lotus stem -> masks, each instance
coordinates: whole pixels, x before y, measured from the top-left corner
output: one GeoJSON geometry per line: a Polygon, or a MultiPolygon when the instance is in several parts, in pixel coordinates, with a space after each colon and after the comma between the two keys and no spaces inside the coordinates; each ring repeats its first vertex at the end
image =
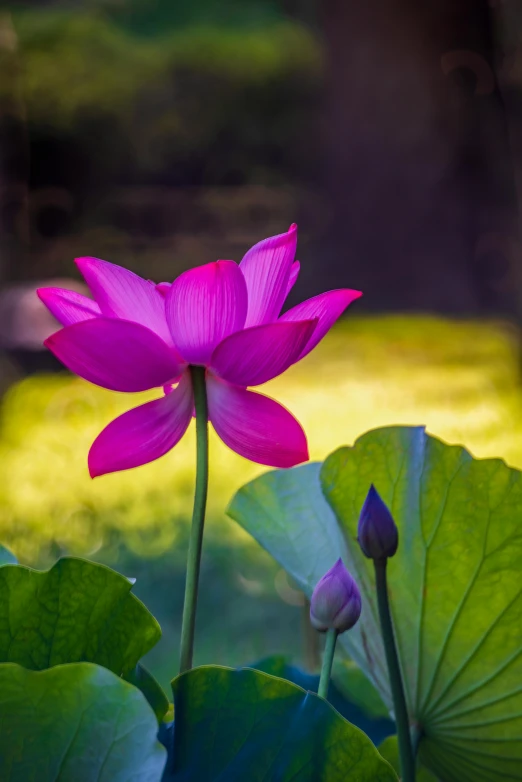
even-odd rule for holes
{"type": "Polygon", "coordinates": [[[190,670],[192,666],[199,577],[208,487],[208,411],[205,378],[205,371],[203,367],[192,366],[190,369],[192,380],[195,404],[196,426],[196,475],[194,503],[187,558],[186,580],[181,633],[180,662],[180,673],[190,670]]]}
{"type": "Polygon", "coordinates": [[[318,695],[326,699],[327,699],[330,679],[338,632],[336,629],[329,629],[326,633],[326,640],[322,666],[318,688],[318,695]]]}
{"type": "Polygon", "coordinates": [[[386,571],[387,559],[374,560],[379,615],[392,695],[397,732],[402,782],[415,782],[415,763],[410,734],[410,727],[401,673],[395,641],[388,596],[386,571]]]}

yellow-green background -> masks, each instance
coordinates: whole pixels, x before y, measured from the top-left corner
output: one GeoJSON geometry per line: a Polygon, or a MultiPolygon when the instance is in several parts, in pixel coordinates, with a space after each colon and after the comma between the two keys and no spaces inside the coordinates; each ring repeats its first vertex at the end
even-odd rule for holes
{"type": "MultiPolygon", "coordinates": [[[[104,561],[137,580],[135,590],[161,621],[165,638],[151,655],[150,664],[164,682],[175,671],[183,585],[184,557],[194,478],[194,426],[175,449],[161,460],[138,469],[90,480],[87,469],[87,454],[91,441],[113,417],[155,395],[151,393],[131,396],[104,391],[66,374],[33,376],[11,386],[2,399],[0,441],[0,541],[12,548],[23,563],[46,567],[58,554],[73,553],[104,561]]],[[[389,424],[425,424],[430,432],[450,442],[464,443],[477,457],[501,456],[514,466],[522,466],[522,389],[519,382],[519,354],[514,329],[499,323],[455,321],[426,317],[349,317],[334,329],[315,352],[262,390],[285,404],[300,419],[308,435],[311,459],[322,459],[338,445],[349,443],[368,429],[389,424]]],[[[198,630],[197,662],[246,663],[273,651],[301,656],[301,611],[298,596],[277,566],[224,515],[225,506],[238,486],[267,469],[244,461],[212,436],[210,489],[198,630]]]]}

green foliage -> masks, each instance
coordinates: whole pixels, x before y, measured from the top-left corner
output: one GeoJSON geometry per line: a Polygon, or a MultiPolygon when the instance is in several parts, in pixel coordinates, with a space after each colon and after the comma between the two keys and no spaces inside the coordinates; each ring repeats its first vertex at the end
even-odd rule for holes
{"type": "Polygon", "coordinates": [[[74,558],[60,559],[49,571],[41,572],[18,565],[6,565],[0,569],[0,662],[16,662],[29,669],[40,670],[61,664],[84,661],[100,664],[116,674],[125,676],[131,673],[140,659],[159,640],[161,633],[158,623],[145,607],[130,591],[132,586],[129,580],[105,566],[74,558]]]}
{"type": "Polygon", "coordinates": [[[33,122],[51,122],[54,127],[66,127],[77,112],[107,112],[113,115],[129,108],[138,91],[158,75],[165,66],[165,50],[157,52],[152,45],[134,45],[130,38],[95,14],[44,10],[40,11],[31,10],[15,16],[15,26],[19,42],[19,52],[21,67],[21,84],[29,115],[33,122]]]}
{"type": "MultiPolygon", "coordinates": [[[[37,162],[41,153],[46,155],[45,165],[56,172],[50,183],[65,187],[73,197],[96,191],[96,197],[81,215],[81,227],[87,230],[86,242],[102,234],[120,248],[126,234],[121,225],[121,186],[130,182],[152,184],[281,184],[287,187],[290,173],[300,179],[310,160],[310,149],[299,132],[311,103],[317,102],[323,64],[320,42],[310,29],[277,13],[265,15],[261,24],[227,24],[220,3],[211,14],[194,15],[190,23],[176,23],[178,2],[163,4],[164,21],[155,4],[143,3],[141,9],[116,8],[113,14],[87,6],[14,9],[11,15],[15,31],[13,47],[0,47],[0,103],[25,120],[37,162]]],[[[134,205],[128,203],[123,211],[132,211],[134,205]]],[[[130,252],[128,235],[124,247],[130,252]]]]}
{"type": "Polygon", "coordinates": [[[130,159],[137,158],[140,168],[159,170],[167,163],[185,165],[187,154],[210,155],[223,133],[237,139],[236,146],[247,149],[260,144],[287,146],[298,117],[301,99],[314,94],[321,68],[319,44],[307,29],[295,23],[279,22],[260,29],[229,29],[198,25],[181,30],[166,26],[156,37],[134,35],[99,14],[77,11],[31,11],[15,15],[15,25],[19,41],[20,86],[32,128],[52,129],[72,136],[93,153],[93,165],[101,155],[113,169],[109,151],[128,168],[130,159]],[[105,132],[93,139],[93,126],[105,132]]]}
{"type": "Polygon", "coordinates": [[[261,26],[267,23],[273,23],[284,14],[284,0],[223,0],[218,4],[213,0],[178,0],[174,3],[170,0],[155,0],[154,4],[145,0],[127,0],[123,3],[106,0],[93,0],[99,2],[103,2],[107,9],[107,13],[119,24],[132,30],[139,35],[161,35],[165,29],[174,28],[178,29],[196,24],[207,23],[219,28],[232,27],[246,29],[251,26],[261,26]]]}
{"type": "Polygon", "coordinates": [[[10,663],[0,664],[0,713],[3,717],[0,735],[1,782],[139,782],[160,782],[167,752],[156,740],[157,724],[153,714],[141,693],[129,684],[105,669],[88,663],[62,665],[43,671],[35,672],[10,663]]]}
{"type": "Polygon", "coordinates": [[[346,721],[323,699],[289,682],[249,669],[235,670],[206,665],[184,674],[173,681],[176,720],[175,724],[174,767],[169,778],[174,782],[190,779],[194,782],[209,782],[225,779],[229,782],[258,782],[274,778],[281,782],[344,782],[348,779],[356,779],[360,782],[392,782],[397,778],[392,769],[380,756],[366,735],[346,721]]]}
{"type": "Polygon", "coordinates": [[[356,541],[358,516],[371,481],[392,510],[400,535],[399,551],[389,564],[390,599],[411,720],[424,731],[420,746],[421,761],[446,782],[485,780],[522,779],[521,677],[522,667],[520,624],[522,613],[522,594],[520,587],[522,486],[521,475],[498,460],[474,460],[464,448],[449,446],[425,434],[422,428],[393,427],[367,433],[352,447],[338,450],[327,459],[322,470],[323,488],[335,511],[335,516],[321,494],[318,464],[268,474],[250,483],[236,495],[228,512],[268,549],[307,593],[340,555],[356,578],[363,596],[363,613],[358,626],[338,639],[377,687],[387,706],[391,704],[377,614],[372,563],[363,557],[356,541]]]}

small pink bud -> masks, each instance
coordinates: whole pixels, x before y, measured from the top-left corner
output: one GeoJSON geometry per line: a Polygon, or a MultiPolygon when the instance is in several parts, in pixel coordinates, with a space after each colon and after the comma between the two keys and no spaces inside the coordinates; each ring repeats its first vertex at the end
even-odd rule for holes
{"type": "Polygon", "coordinates": [[[361,609],[361,598],[359,590],[355,581],[345,567],[340,558],[336,563],[321,579],[317,584],[311,597],[310,618],[313,627],[319,631],[324,632],[330,629],[334,629],[341,633],[353,627],[360,617],[361,609]]]}
{"type": "Polygon", "coordinates": [[[376,560],[381,560],[392,556],[396,553],[398,545],[398,529],[389,510],[372,484],[362,508],[358,525],[358,541],[361,548],[366,557],[376,560]]]}

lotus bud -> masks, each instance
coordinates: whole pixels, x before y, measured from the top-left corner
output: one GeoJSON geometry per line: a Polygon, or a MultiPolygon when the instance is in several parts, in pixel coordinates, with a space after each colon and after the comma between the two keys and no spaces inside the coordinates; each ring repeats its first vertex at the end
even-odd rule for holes
{"type": "Polygon", "coordinates": [[[370,488],[362,508],[358,524],[358,541],[361,548],[366,557],[376,560],[382,560],[392,556],[396,553],[398,545],[398,529],[389,510],[372,484],[370,488]]]}
{"type": "Polygon", "coordinates": [[[360,617],[361,609],[361,598],[359,590],[355,581],[345,567],[340,558],[336,563],[321,579],[317,584],[312,594],[310,608],[310,619],[314,628],[322,633],[330,629],[334,629],[342,633],[354,626],[360,617]]]}

